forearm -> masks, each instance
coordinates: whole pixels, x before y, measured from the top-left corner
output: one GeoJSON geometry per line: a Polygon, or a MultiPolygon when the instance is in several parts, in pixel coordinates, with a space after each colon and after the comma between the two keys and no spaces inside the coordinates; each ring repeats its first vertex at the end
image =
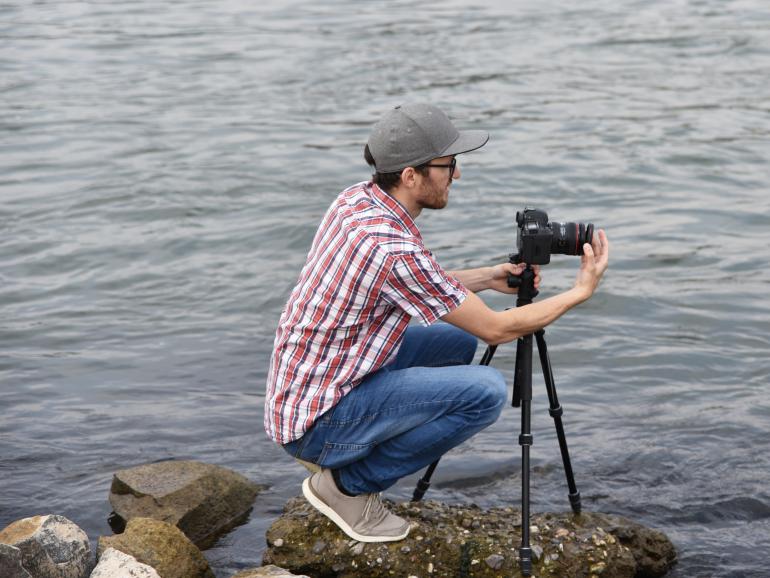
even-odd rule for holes
{"type": "Polygon", "coordinates": [[[522,307],[513,308],[495,313],[496,318],[489,344],[496,344],[509,342],[539,330],[554,322],[572,308],[588,299],[589,295],[577,287],[541,301],[537,301],[522,307]]]}
{"type": "Polygon", "coordinates": [[[468,289],[476,293],[489,288],[490,283],[493,277],[493,271],[492,267],[482,267],[478,268],[454,271],[447,272],[456,278],[468,289]]]}
{"type": "Polygon", "coordinates": [[[474,292],[469,292],[462,304],[456,309],[443,317],[443,320],[461,328],[480,338],[491,345],[501,344],[515,340],[522,336],[530,334],[548,325],[576,306],[590,297],[590,291],[576,287],[560,294],[525,306],[501,311],[490,310],[474,292]]]}

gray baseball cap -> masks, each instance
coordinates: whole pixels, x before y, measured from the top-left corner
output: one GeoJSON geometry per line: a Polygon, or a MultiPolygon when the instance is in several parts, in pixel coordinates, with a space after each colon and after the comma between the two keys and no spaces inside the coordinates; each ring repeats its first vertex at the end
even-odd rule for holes
{"type": "Polygon", "coordinates": [[[376,171],[382,173],[397,172],[409,166],[416,166],[435,158],[459,154],[477,149],[486,144],[489,138],[487,131],[475,130],[459,132],[443,111],[434,106],[427,104],[405,104],[396,107],[384,115],[374,126],[370,134],[368,142],[369,150],[375,162],[376,171]]]}

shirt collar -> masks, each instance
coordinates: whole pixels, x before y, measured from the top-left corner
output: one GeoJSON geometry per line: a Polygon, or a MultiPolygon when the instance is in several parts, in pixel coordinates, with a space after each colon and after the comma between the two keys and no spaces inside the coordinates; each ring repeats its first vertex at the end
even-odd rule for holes
{"type": "Polygon", "coordinates": [[[411,216],[402,204],[383,190],[377,185],[370,181],[366,186],[372,197],[377,203],[383,206],[393,214],[403,225],[410,233],[419,238],[421,237],[418,227],[411,216]]]}

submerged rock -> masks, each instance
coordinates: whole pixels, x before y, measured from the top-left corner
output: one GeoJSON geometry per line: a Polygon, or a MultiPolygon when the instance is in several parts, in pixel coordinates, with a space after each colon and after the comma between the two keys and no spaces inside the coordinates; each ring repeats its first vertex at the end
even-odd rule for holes
{"type": "Polygon", "coordinates": [[[36,578],[84,578],[88,576],[91,566],[91,552],[88,538],[84,531],[65,517],[58,515],[48,515],[26,518],[12,523],[0,532],[0,543],[10,546],[0,549],[0,569],[3,570],[2,576],[25,578],[29,576],[36,578]]]}
{"type": "Polygon", "coordinates": [[[161,578],[156,570],[150,566],[137,561],[133,556],[111,548],[107,548],[102,554],[97,565],[89,578],[161,578]]]}
{"type": "MultiPolygon", "coordinates": [[[[400,576],[519,576],[518,554],[521,517],[520,512],[512,508],[481,509],[475,506],[451,506],[435,502],[391,505],[394,512],[412,522],[412,528],[408,537],[400,542],[366,544],[352,540],[302,498],[293,498],[287,505],[283,514],[267,531],[268,546],[263,562],[312,576],[345,577],[366,576],[370,578],[400,576]],[[324,549],[313,547],[323,542],[324,549]]],[[[533,553],[533,575],[540,577],[552,576],[622,578],[662,576],[677,561],[674,547],[665,535],[618,516],[591,513],[579,515],[566,513],[534,515],[530,523],[538,528],[529,535],[533,553]]]]}
{"type": "Polygon", "coordinates": [[[217,537],[246,520],[256,496],[263,487],[256,485],[241,475],[231,470],[217,466],[194,461],[167,461],[143,465],[119,471],[114,474],[109,499],[115,515],[110,522],[116,532],[121,532],[127,521],[138,517],[155,519],[177,526],[193,542],[200,548],[211,546],[217,537]]]}
{"type": "Polygon", "coordinates": [[[132,518],[127,525],[123,534],[99,538],[97,552],[100,558],[109,547],[134,557],[137,561],[152,567],[162,578],[215,578],[206,559],[197,547],[176,527],[168,523],[147,518],[132,518]]]}

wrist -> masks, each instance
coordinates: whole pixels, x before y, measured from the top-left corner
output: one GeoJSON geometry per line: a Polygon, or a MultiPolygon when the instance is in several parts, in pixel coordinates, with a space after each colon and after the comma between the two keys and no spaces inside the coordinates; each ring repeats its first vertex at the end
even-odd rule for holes
{"type": "Polygon", "coordinates": [[[576,301],[576,305],[582,303],[586,301],[592,296],[593,292],[589,287],[584,286],[580,285],[576,285],[570,292],[573,293],[573,296],[576,301]]]}
{"type": "Polygon", "coordinates": [[[496,270],[494,266],[489,266],[485,268],[484,276],[486,280],[485,288],[489,289],[493,287],[494,283],[496,280],[496,270]]]}

